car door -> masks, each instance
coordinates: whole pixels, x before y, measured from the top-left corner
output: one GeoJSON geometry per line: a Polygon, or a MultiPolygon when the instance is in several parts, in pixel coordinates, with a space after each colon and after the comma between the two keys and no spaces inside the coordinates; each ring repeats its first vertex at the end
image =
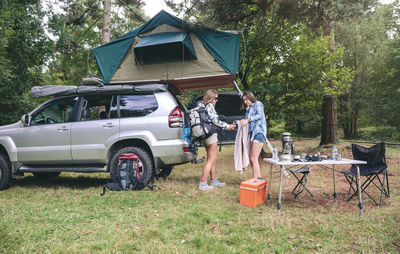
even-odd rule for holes
{"type": "Polygon", "coordinates": [[[71,146],[72,156],[74,163],[102,163],[106,162],[107,154],[107,148],[112,140],[117,140],[119,135],[119,123],[117,103],[113,95],[89,95],[80,97],[80,108],[77,121],[72,124],[71,137],[71,146]]]}
{"type": "Polygon", "coordinates": [[[70,148],[70,134],[73,117],[74,106],[77,102],[77,98],[73,97],[66,98],[62,98],[50,101],[31,115],[29,126],[22,128],[17,140],[17,151],[19,161],[23,163],[38,164],[45,164],[68,163],[72,161],[72,158],[70,148]]]}

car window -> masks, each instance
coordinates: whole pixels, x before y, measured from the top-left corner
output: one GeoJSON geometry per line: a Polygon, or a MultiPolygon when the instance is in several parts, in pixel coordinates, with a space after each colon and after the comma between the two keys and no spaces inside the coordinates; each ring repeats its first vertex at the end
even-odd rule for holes
{"type": "Polygon", "coordinates": [[[48,124],[63,123],[67,122],[72,121],[72,117],[73,109],[74,105],[78,98],[70,97],[72,98],[65,98],[53,101],[37,112],[33,116],[30,125],[41,125],[48,124]]]}
{"type": "Polygon", "coordinates": [[[112,100],[113,96],[111,95],[93,95],[91,96],[84,96],[82,97],[82,101],[80,113],[80,121],[100,120],[104,119],[108,119],[110,118],[110,114],[111,108],[116,108],[112,106],[112,100]]]}
{"type": "Polygon", "coordinates": [[[120,111],[120,118],[145,116],[153,112],[158,109],[158,104],[154,94],[138,94],[134,95],[120,95],[120,101],[119,105],[120,111]]]}

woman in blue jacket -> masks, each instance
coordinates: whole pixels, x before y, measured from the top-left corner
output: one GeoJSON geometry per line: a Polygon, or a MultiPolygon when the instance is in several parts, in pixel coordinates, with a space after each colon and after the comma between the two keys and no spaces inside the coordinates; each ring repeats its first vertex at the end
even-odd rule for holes
{"type": "Polygon", "coordinates": [[[266,136],[267,130],[263,104],[259,100],[258,102],[256,98],[252,92],[245,92],[242,97],[242,102],[246,108],[245,119],[242,119],[241,122],[242,126],[249,125],[250,147],[249,151],[250,163],[253,169],[253,177],[261,179],[260,167],[258,159],[264,144],[267,140],[266,136]]]}

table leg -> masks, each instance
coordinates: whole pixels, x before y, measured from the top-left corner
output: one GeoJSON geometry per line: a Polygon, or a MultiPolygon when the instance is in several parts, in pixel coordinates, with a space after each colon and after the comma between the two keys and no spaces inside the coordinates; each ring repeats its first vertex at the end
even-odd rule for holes
{"type": "Polygon", "coordinates": [[[272,181],[272,170],[273,166],[271,163],[270,170],[270,175],[269,179],[267,197],[267,203],[269,206],[270,200],[270,189],[272,181]]]}
{"type": "Polygon", "coordinates": [[[360,215],[362,215],[363,211],[362,197],[362,193],[360,179],[360,170],[358,165],[356,166],[357,168],[357,183],[358,187],[359,203],[358,205],[360,210],[360,215]]]}
{"type": "Polygon", "coordinates": [[[333,172],[334,188],[333,196],[334,198],[334,203],[337,203],[337,199],[336,184],[336,178],[335,163],[333,166],[333,172]]]}
{"type": "Polygon", "coordinates": [[[280,176],[280,180],[279,193],[278,206],[277,204],[278,214],[276,215],[280,216],[281,203],[282,193],[282,187],[283,177],[282,172],[283,174],[284,167],[285,166],[281,165],[280,176]]]}

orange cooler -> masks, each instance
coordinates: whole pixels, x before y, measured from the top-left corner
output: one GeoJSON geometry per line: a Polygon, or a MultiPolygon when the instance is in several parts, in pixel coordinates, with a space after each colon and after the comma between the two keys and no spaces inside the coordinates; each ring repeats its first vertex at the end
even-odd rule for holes
{"type": "Polygon", "coordinates": [[[266,193],[267,181],[255,178],[254,178],[241,182],[240,187],[240,204],[242,204],[251,207],[255,207],[264,202],[265,201],[266,193]]]}

